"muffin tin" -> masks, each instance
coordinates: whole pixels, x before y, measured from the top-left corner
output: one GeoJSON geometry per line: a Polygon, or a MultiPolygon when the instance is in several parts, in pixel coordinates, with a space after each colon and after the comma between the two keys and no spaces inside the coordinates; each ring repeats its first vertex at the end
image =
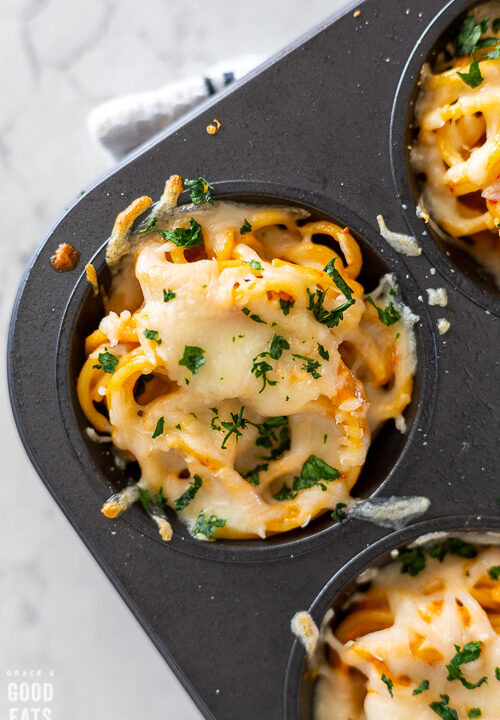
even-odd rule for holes
{"type": "Polygon", "coordinates": [[[21,437],[37,471],[102,568],[205,715],[216,720],[282,719],[309,720],[311,713],[307,684],[303,683],[304,653],[289,631],[290,619],[297,610],[310,608],[317,620],[363,566],[431,528],[458,531],[471,524],[476,529],[500,530],[497,508],[499,341],[500,301],[494,289],[476,285],[471,271],[438,246],[425,225],[415,215],[414,181],[409,177],[406,146],[411,133],[411,103],[420,66],[442,34],[472,4],[457,0],[442,8],[439,0],[370,0],[329,21],[235,86],[147,145],[78,199],[51,229],[27,269],[14,308],[9,340],[9,380],[12,404],[21,437]],[[358,496],[425,495],[432,501],[427,519],[392,534],[377,525],[350,518],[338,525],[325,515],[299,531],[259,541],[203,543],[193,540],[177,520],[171,543],[162,542],[146,514],[137,506],[112,522],[98,512],[103,501],[130,477],[112,464],[109,449],[90,440],[75,395],[75,380],[83,358],[83,340],[102,315],[100,300],[92,296],[82,266],[92,260],[105,284],[104,246],[115,216],[136,196],[160,197],[166,177],[175,172],[187,177],[208,176],[218,198],[299,205],[349,227],[363,248],[363,281],[370,290],[383,272],[395,272],[405,302],[421,317],[417,327],[418,363],[413,401],[406,413],[408,429],[404,436],[388,424],[375,440],[354,494],[358,496]],[[418,257],[399,256],[378,233],[376,216],[382,213],[390,229],[406,233],[405,219],[424,252],[418,257]],[[82,254],[77,270],[55,275],[49,259],[60,242],[71,242],[82,254]],[[426,288],[445,287],[450,301],[446,307],[428,307],[426,288]],[[449,333],[439,336],[435,324],[441,316],[451,321],[449,333]],[[208,135],[205,128],[216,117],[223,124],[218,134],[208,135]]]}

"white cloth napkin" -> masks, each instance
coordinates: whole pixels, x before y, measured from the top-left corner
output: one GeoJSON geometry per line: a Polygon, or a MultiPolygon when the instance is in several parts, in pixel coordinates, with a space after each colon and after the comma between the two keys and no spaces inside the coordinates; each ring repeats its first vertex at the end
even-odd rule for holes
{"type": "Polygon", "coordinates": [[[113,99],[99,105],[90,112],[88,119],[88,126],[91,137],[99,143],[114,160],[119,160],[155,134],[165,128],[205,99],[218,92],[226,86],[245,75],[262,61],[262,57],[246,56],[241,58],[211,67],[205,76],[198,76],[167,84],[156,90],[130,94],[113,99]]]}

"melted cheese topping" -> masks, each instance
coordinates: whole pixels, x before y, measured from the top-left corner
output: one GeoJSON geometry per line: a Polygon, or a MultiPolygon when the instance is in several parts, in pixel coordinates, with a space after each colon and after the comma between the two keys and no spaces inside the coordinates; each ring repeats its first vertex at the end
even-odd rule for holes
{"type": "MultiPolygon", "coordinates": [[[[336,628],[331,622],[323,630],[322,656],[315,696],[315,720],[435,720],[439,713],[430,705],[442,702],[443,695],[449,697],[447,706],[465,720],[471,708],[480,708],[482,720],[496,720],[498,716],[498,695],[500,686],[496,677],[496,670],[500,665],[500,581],[491,577],[487,570],[500,567],[500,547],[477,547],[474,559],[447,555],[442,562],[427,555],[425,569],[414,577],[401,574],[402,563],[395,560],[374,575],[368,591],[354,594],[346,616],[336,628]],[[487,680],[470,690],[458,679],[449,680],[446,666],[466,644],[480,642],[480,652],[475,660],[459,666],[467,683],[478,683],[484,676],[487,680]],[[415,689],[429,686],[414,695],[415,689]]],[[[454,714],[445,714],[440,717],[457,718],[454,714]]]]}
{"type": "Polygon", "coordinates": [[[416,353],[412,325],[416,318],[396,299],[393,279],[387,276],[370,296],[382,310],[392,301],[403,317],[387,327],[379,318],[377,310],[364,300],[364,289],[355,279],[361,267],[361,251],[349,231],[327,221],[305,222],[304,210],[218,202],[214,205],[174,207],[182,185],[174,175],[155,211],[155,231],[132,234],[133,220],[150,202],[143,198],[118,217],[107,256],[115,274],[112,296],[107,301],[108,313],[87,341],[87,359],[77,383],[81,406],[96,431],[111,433],[114,445],[138,460],[142,473],[140,487],[155,495],[160,491],[199,540],[207,537],[196,528],[200,517],[224,520],[215,528],[215,537],[240,538],[262,537],[306,525],[314,517],[348,499],[364,462],[372,433],[390,417],[404,430],[403,411],[411,398],[416,353]],[[203,244],[185,250],[156,233],[187,226],[192,218],[202,226],[203,244]],[[322,321],[320,304],[327,315],[346,302],[351,293],[354,303],[346,308],[336,325],[322,321]],[[108,351],[119,361],[110,373],[100,366],[100,357],[108,351]],[[323,269],[332,260],[346,286],[342,289],[323,269]],[[340,252],[312,241],[316,235],[329,236],[340,252]],[[181,509],[176,501],[191,487],[191,498],[181,509]],[[192,352],[201,364],[194,366],[185,358],[192,352]],[[251,225],[251,232],[241,232],[245,220],[251,225]],[[312,465],[318,482],[309,482],[312,465]],[[277,335],[283,347],[273,351],[277,335]]]}
{"type": "MultiPolygon", "coordinates": [[[[421,88],[416,107],[416,121],[419,128],[417,145],[412,149],[412,163],[415,171],[425,175],[421,205],[448,235],[446,239],[467,252],[494,277],[496,284],[500,287],[500,59],[484,59],[476,53],[483,80],[477,87],[470,87],[457,73],[468,73],[473,57],[456,57],[444,66],[441,58],[434,73],[425,65],[421,79],[421,88]]],[[[492,19],[500,14],[500,4],[496,3],[496,10],[490,7],[492,19]]],[[[484,11],[476,11],[476,21],[485,17],[484,11]]],[[[484,35],[497,37],[490,26],[484,35]]]]}

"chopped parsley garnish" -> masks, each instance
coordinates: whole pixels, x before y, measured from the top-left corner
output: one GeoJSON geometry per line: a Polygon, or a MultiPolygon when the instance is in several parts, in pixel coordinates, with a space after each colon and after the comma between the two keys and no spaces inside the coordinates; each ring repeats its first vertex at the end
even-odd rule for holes
{"type": "Polygon", "coordinates": [[[483,683],[487,682],[487,677],[483,676],[477,683],[471,683],[463,676],[462,672],[461,665],[469,663],[478,659],[481,653],[481,649],[482,641],[472,641],[463,646],[461,650],[459,645],[454,645],[456,652],[450,663],[445,666],[448,671],[447,680],[451,681],[459,679],[463,686],[470,690],[480,687],[483,683]]]}
{"type": "Polygon", "coordinates": [[[253,359],[253,363],[251,371],[257,379],[262,378],[263,384],[259,394],[262,393],[266,386],[266,385],[275,386],[278,381],[269,379],[266,374],[274,369],[269,363],[264,360],[258,361],[258,358],[264,357],[269,353],[261,353],[253,359]]]}
{"type": "Polygon", "coordinates": [[[290,346],[286,339],[279,335],[275,334],[272,339],[270,346],[269,353],[268,353],[271,358],[276,360],[280,358],[282,354],[283,350],[289,350],[290,346]]]}
{"type": "Polygon", "coordinates": [[[427,551],[430,556],[442,562],[447,553],[461,557],[468,558],[473,558],[477,556],[477,551],[474,546],[469,543],[458,538],[450,537],[427,548],[427,551]]]}
{"type": "Polygon", "coordinates": [[[338,288],[344,295],[348,301],[352,301],[351,304],[355,302],[352,298],[353,292],[349,285],[345,281],[338,270],[335,267],[335,261],[339,258],[335,257],[325,266],[324,270],[332,279],[335,284],[338,288]]]}
{"type": "Polygon", "coordinates": [[[158,419],[154,432],[152,436],[153,439],[157,437],[162,434],[163,434],[164,430],[164,418],[163,416],[158,419]]]}
{"type": "Polygon", "coordinates": [[[469,86],[473,88],[477,87],[482,83],[483,79],[477,58],[474,56],[473,62],[471,64],[468,72],[463,72],[457,71],[457,75],[469,86]]]}
{"type": "Polygon", "coordinates": [[[174,230],[166,231],[156,229],[157,219],[155,216],[140,233],[152,232],[156,232],[161,235],[166,242],[171,242],[177,246],[188,248],[197,246],[203,243],[202,229],[200,224],[193,218],[190,219],[189,228],[175,228],[174,230]]]}
{"type": "Polygon", "coordinates": [[[471,56],[474,51],[482,33],[486,31],[487,27],[483,30],[481,24],[475,22],[474,18],[471,15],[465,18],[457,38],[456,56],[471,56]]]}
{"type": "Polygon", "coordinates": [[[207,518],[206,519],[204,512],[202,510],[197,519],[196,524],[193,530],[193,535],[203,534],[207,539],[211,539],[217,528],[225,527],[226,519],[218,518],[214,513],[207,518]]]}
{"type": "Polygon", "coordinates": [[[183,356],[178,364],[186,367],[195,375],[206,362],[203,349],[195,346],[185,346],[183,356]]]}
{"type": "Polygon", "coordinates": [[[250,309],[246,307],[242,308],[242,312],[248,317],[252,320],[258,323],[266,324],[264,320],[261,319],[258,315],[254,314],[252,314],[250,309]]]}
{"type": "Polygon", "coordinates": [[[398,560],[402,562],[401,573],[403,574],[407,573],[413,577],[417,576],[425,567],[426,563],[425,557],[423,551],[419,548],[408,549],[408,548],[399,553],[398,560]]]}
{"type": "Polygon", "coordinates": [[[245,428],[248,421],[243,417],[244,407],[243,405],[237,414],[235,413],[230,413],[232,420],[231,422],[225,421],[221,421],[221,425],[228,431],[223,440],[221,448],[225,450],[227,440],[234,434],[237,443],[239,438],[242,434],[241,430],[245,428]]]}
{"type": "Polygon", "coordinates": [[[287,415],[272,417],[260,424],[254,424],[257,430],[258,434],[255,444],[270,450],[269,456],[264,457],[265,460],[274,460],[279,458],[286,451],[290,449],[290,438],[287,415]]]}
{"type": "Polygon", "coordinates": [[[295,300],[285,300],[281,298],[280,298],[279,302],[281,310],[286,317],[289,313],[291,307],[292,308],[295,303],[295,300]]]}
{"type": "Polygon", "coordinates": [[[496,667],[495,670],[495,676],[498,681],[500,681],[500,667],[496,667]]]}
{"type": "MultiPolygon", "coordinates": [[[[494,59],[500,58],[500,41],[496,38],[492,36],[481,38],[481,35],[485,33],[489,28],[490,22],[488,18],[476,23],[472,15],[465,18],[457,38],[456,56],[471,56],[473,60],[467,73],[457,72],[460,78],[468,85],[473,88],[479,86],[483,80],[476,53],[481,53],[481,58],[494,59]],[[489,50],[486,48],[493,48],[489,50]]],[[[499,17],[492,22],[492,29],[495,34],[500,28],[499,17]]]]}
{"type": "Polygon", "coordinates": [[[366,299],[376,310],[380,321],[387,326],[389,326],[393,324],[400,320],[401,316],[397,309],[396,309],[391,301],[385,309],[378,307],[372,298],[369,295],[366,299]]]}
{"type": "Polygon", "coordinates": [[[330,358],[329,353],[324,347],[324,346],[319,343],[318,344],[318,350],[319,354],[324,360],[329,361],[330,358]]]}
{"type": "Polygon", "coordinates": [[[449,696],[445,694],[440,694],[441,701],[435,701],[430,703],[429,707],[438,715],[444,720],[458,720],[458,715],[455,709],[449,707],[449,696]]]}
{"type": "Polygon", "coordinates": [[[249,261],[243,261],[251,267],[256,270],[263,270],[261,263],[253,259],[249,261]]]}
{"type": "Polygon", "coordinates": [[[335,507],[331,514],[332,519],[339,523],[346,519],[347,515],[344,509],[347,507],[346,503],[338,502],[335,507]]]}
{"type": "Polygon", "coordinates": [[[202,480],[199,475],[195,474],[192,482],[187,489],[180,497],[175,500],[174,506],[177,513],[179,513],[186,508],[193,499],[198,491],[202,485],[202,480]]]}
{"type": "Polygon", "coordinates": [[[418,695],[425,691],[429,689],[429,680],[423,680],[413,691],[412,695],[418,695]]]}
{"type": "Polygon", "coordinates": [[[93,365],[92,367],[96,369],[102,369],[106,373],[112,374],[114,373],[119,362],[119,360],[116,356],[109,352],[105,346],[104,351],[106,352],[98,354],[98,360],[100,364],[93,365]]]}
{"type": "Polygon", "coordinates": [[[148,511],[150,504],[153,500],[153,496],[151,492],[147,488],[143,488],[139,485],[136,485],[139,495],[139,499],[143,506],[146,511],[148,511]]]}
{"type": "Polygon", "coordinates": [[[391,698],[393,698],[393,683],[392,679],[388,677],[384,674],[382,674],[381,679],[386,685],[391,698]]]}
{"type": "Polygon", "coordinates": [[[251,485],[258,486],[260,483],[260,472],[267,470],[269,466],[268,463],[258,464],[255,468],[241,475],[242,477],[248,481],[251,485]]]}
{"type": "Polygon", "coordinates": [[[214,188],[204,177],[200,177],[196,179],[184,179],[184,184],[187,189],[189,189],[190,198],[193,204],[197,205],[203,202],[207,202],[214,205],[214,203],[211,192],[214,188]]]}
{"type": "Polygon", "coordinates": [[[243,235],[248,233],[252,231],[252,227],[251,225],[246,218],[245,219],[240,229],[240,234],[243,235]]]}
{"type": "Polygon", "coordinates": [[[293,357],[300,359],[305,361],[301,368],[311,375],[314,379],[318,379],[321,377],[321,373],[317,370],[320,366],[320,362],[311,358],[297,354],[293,354],[293,357]]]}
{"type": "Polygon", "coordinates": [[[310,455],[303,465],[299,476],[295,476],[291,488],[284,484],[282,488],[278,493],[274,495],[274,498],[279,500],[295,498],[299,490],[307,489],[318,486],[325,492],[327,488],[325,483],[333,481],[339,478],[342,474],[336,469],[329,465],[323,460],[314,455],[310,455]]]}
{"type": "Polygon", "coordinates": [[[482,712],[479,707],[474,707],[469,710],[467,718],[479,718],[482,716],[482,712]]]}
{"type": "Polygon", "coordinates": [[[143,333],[146,338],[155,341],[159,346],[162,342],[162,340],[158,337],[159,335],[158,331],[156,330],[145,329],[143,333]]]}
{"type": "Polygon", "coordinates": [[[176,293],[170,289],[167,290],[163,289],[163,299],[165,303],[166,303],[172,300],[176,297],[176,293]]]}
{"type": "Polygon", "coordinates": [[[500,575],[500,566],[493,566],[488,569],[488,574],[491,580],[495,581],[499,579],[500,575]]]}
{"type": "Polygon", "coordinates": [[[154,379],[154,375],[152,373],[148,374],[142,374],[138,379],[135,388],[134,394],[136,398],[142,395],[146,390],[146,384],[150,382],[154,379]]]}
{"type": "Polygon", "coordinates": [[[154,500],[156,503],[160,508],[164,508],[167,504],[167,499],[168,498],[163,495],[163,487],[160,487],[160,489],[154,496],[154,500]]]}
{"type": "Polygon", "coordinates": [[[345,311],[354,304],[354,300],[352,299],[335,308],[330,311],[326,310],[323,305],[327,291],[317,289],[313,294],[309,288],[305,288],[309,298],[308,310],[312,311],[317,321],[325,325],[329,328],[337,327],[343,317],[345,311]]]}

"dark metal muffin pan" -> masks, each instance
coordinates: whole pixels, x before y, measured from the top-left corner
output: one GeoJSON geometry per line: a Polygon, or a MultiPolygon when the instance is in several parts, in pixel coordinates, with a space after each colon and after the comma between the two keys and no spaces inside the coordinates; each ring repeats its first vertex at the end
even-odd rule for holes
{"type": "Polygon", "coordinates": [[[419,354],[413,402],[407,412],[408,432],[403,437],[388,425],[374,443],[355,495],[426,495],[432,500],[428,515],[435,528],[451,528],[448,514],[491,515],[483,527],[500,530],[500,515],[496,516],[499,408],[499,366],[498,297],[482,287],[475,296],[473,282],[441,251],[416,217],[404,143],[408,115],[403,103],[413,96],[416,60],[403,72],[413,50],[426,56],[443,30],[471,4],[458,0],[443,9],[439,1],[367,0],[354,18],[355,7],[326,23],[232,89],[144,147],[75,202],[49,232],[27,269],[13,312],[9,343],[9,379],[12,404],[21,437],[36,469],[69,520],[207,718],[219,720],[274,720],[299,718],[302,652],[297,645],[290,662],[285,701],[283,691],[293,640],[289,628],[290,619],[298,609],[306,609],[324,589],[315,613],[326,607],[340,587],[335,579],[346,564],[357,573],[359,553],[381,539],[380,554],[418,532],[417,524],[390,537],[384,528],[350,518],[339,526],[324,516],[300,531],[263,541],[196,543],[177,522],[171,544],[162,543],[148,517],[137,506],[113,522],[98,512],[104,499],[128,477],[113,468],[105,446],[94,444],[83,431],[86,425],[75,399],[74,382],[81,363],[84,337],[97,323],[102,309],[83,278],[83,265],[92,259],[105,282],[104,244],[116,215],[134,198],[144,194],[159,198],[166,178],[175,172],[187,177],[206,176],[215,185],[217,197],[250,201],[287,202],[309,208],[315,217],[330,217],[351,228],[362,244],[364,263],[363,277],[369,289],[387,269],[396,274],[404,299],[421,318],[416,328],[419,354]],[[377,231],[376,216],[381,213],[391,229],[405,232],[405,216],[424,252],[413,259],[395,253],[377,231]],[[82,253],[77,270],[58,275],[50,267],[49,259],[60,242],[70,242],[82,253]],[[427,307],[428,287],[446,287],[449,307],[427,307]],[[452,324],[446,336],[436,334],[436,319],[446,316],[452,324]],[[223,125],[218,135],[209,136],[205,129],[215,116],[223,125]]]}

